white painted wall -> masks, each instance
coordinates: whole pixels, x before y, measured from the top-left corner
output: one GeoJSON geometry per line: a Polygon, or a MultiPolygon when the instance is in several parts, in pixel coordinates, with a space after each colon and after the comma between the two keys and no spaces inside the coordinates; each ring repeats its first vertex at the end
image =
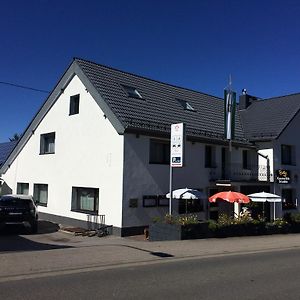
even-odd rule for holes
{"type": "Polygon", "coordinates": [[[123,178],[123,136],[118,135],[109,121],[103,117],[103,113],[78,77],[76,75],[39,125],[30,139],[6,173],[2,177],[15,194],[18,182],[28,182],[30,186],[30,193],[33,194],[33,183],[40,183],[48,184],[48,207],[39,206],[39,210],[46,213],[83,220],[88,219],[86,214],[71,211],[71,198],[72,186],[99,188],[99,214],[106,215],[106,223],[121,227],[123,178]],[[40,134],[55,132],[55,154],[40,155],[40,134]],[[69,116],[69,106],[70,96],[80,93],[80,103],[79,114],[69,116]]]}
{"type": "MultiPolygon", "coordinates": [[[[291,171],[291,184],[275,184],[275,192],[280,195],[283,188],[291,188],[296,190],[295,198],[297,198],[299,204],[300,196],[300,140],[298,137],[298,133],[300,126],[300,114],[298,113],[295,117],[289,124],[288,126],[274,143],[274,166],[275,170],[280,169],[286,169],[291,171]],[[294,152],[295,165],[281,165],[281,144],[291,145],[294,147],[295,153],[294,152]]],[[[294,209],[290,212],[295,211],[294,209]]],[[[299,205],[298,210],[299,212],[299,205]]]]}
{"type": "MultiPolygon", "coordinates": [[[[139,135],[138,137],[134,134],[125,134],[125,138],[124,185],[123,218],[123,227],[146,225],[151,223],[153,217],[162,216],[168,212],[168,207],[143,207],[143,195],[162,195],[169,192],[169,165],[149,164],[150,137],[139,135]],[[129,208],[129,198],[138,198],[138,208],[129,208]]],[[[184,188],[197,188],[202,189],[206,195],[209,187],[216,187],[214,182],[209,182],[210,172],[215,172],[216,176],[220,176],[221,172],[221,152],[222,146],[216,145],[216,169],[205,168],[205,144],[199,143],[193,143],[186,141],[186,159],[185,168],[173,168],[173,189],[184,188]]],[[[233,161],[240,165],[242,164],[241,148],[232,148],[232,155],[233,161]]],[[[207,211],[199,213],[199,218],[205,219],[207,211]]],[[[204,207],[207,207],[207,197],[204,201],[204,207]]]]}

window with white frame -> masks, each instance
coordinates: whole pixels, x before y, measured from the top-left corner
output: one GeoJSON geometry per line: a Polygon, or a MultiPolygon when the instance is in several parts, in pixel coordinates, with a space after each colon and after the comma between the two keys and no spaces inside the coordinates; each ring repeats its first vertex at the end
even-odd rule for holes
{"type": "Polygon", "coordinates": [[[38,204],[43,206],[47,206],[48,200],[48,185],[46,184],[34,184],[34,199],[38,204]]]}
{"type": "Polygon", "coordinates": [[[73,96],[72,97],[71,95],[70,100],[69,115],[79,114],[79,105],[80,95],[78,94],[73,96]]]}
{"type": "Polygon", "coordinates": [[[52,133],[42,134],[41,133],[40,140],[40,154],[54,154],[55,152],[55,132],[50,132],[52,133]]]}
{"type": "Polygon", "coordinates": [[[72,187],[72,199],[71,210],[74,211],[88,213],[97,213],[98,211],[99,188],[74,187],[72,187]]]}
{"type": "Polygon", "coordinates": [[[17,194],[19,194],[28,195],[29,193],[29,183],[22,183],[18,182],[17,185],[17,194]]]}

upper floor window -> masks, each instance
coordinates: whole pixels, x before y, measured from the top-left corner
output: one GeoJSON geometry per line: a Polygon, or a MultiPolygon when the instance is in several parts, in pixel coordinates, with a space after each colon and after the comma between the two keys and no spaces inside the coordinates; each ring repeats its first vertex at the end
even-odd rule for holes
{"type": "Polygon", "coordinates": [[[176,99],[185,110],[194,111],[196,110],[190,105],[188,101],[183,100],[179,99],[176,99]]]}
{"type": "Polygon", "coordinates": [[[122,85],[122,86],[127,93],[128,96],[133,98],[142,99],[143,99],[142,95],[140,93],[135,87],[124,85],[122,85]]]}
{"type": "Polygon", "coordinates": [[[80,95],[78,94],[73,96],[71,96],[70,99],[69,116],[70,115],[78,114],[79,112],[79,103],[80,95]]]}
{"type": "Polygon", "coordinates": [[[55,132],[51,132],[53,133],[42,134],[40,137],[40,154],[51,154],[55,153],[55,132]]]}
{"type": "Polygon", "coordinates": [[[243,169],[248,169],[250,168],[249,159],[249,151],[247,150],[243,150],[242,153],[242,163],[243,169]]]}
{"type": "Polygon", "coordinates": [[[156,164],[170,164],[170,142],[161,140],[150,140],[150,146],[149,163],[156,164]]]}
{"type": "Polygon", "coordinates": [[[290,145],[281,145],[281,164],[290,165],[294,164],[293,163],[293,159],[292,154],[293,156],[292,150],[293,152],[293,147],[290,145]]]}
{"type": "Polygon", "coordinates": [[[216,167],[215,158],[215,147],[207,145],[205,147],[205,168],[214,168],[216,167]]]}

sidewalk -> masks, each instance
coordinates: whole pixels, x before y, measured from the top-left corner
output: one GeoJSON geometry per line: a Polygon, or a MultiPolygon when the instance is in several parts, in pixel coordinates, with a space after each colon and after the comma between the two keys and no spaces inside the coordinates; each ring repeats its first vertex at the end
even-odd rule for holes
{"type": "Polygon", "coordinates": [[[46,245],[45,247],[36,248],[36,251],[10,251],[0,253],[0,282],[6,280],[44,276],[59,273],[59,274],[88,271],[92,270],[119,267],[123,265],[135,265],[180,259],[203,258],[224,255],[246,254],[261,251],[267,251],[282,250],[294,248],[300,248],[300,234],[279,235],[248,237],[240,237],[220,239],[206,239],[179,241],[151,242],[134,238],[123,238],[112,236],[102,238],[74,236],[60,232],[55,233],[30,236],[30,242],[39,246],[46,245]]]}

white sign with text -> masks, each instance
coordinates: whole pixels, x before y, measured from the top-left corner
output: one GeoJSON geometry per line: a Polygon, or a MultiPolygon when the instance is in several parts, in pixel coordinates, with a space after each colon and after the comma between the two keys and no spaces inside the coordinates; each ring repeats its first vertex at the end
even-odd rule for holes
{"type": "Polygon", "coordinates": [[[172,124],[171,127],[171,133],[170,154],[170,163],[171,167],[183,167],[184,161],[184,154],[185,134],[185,126],[182,122],[177,124],[172,124]]]}

